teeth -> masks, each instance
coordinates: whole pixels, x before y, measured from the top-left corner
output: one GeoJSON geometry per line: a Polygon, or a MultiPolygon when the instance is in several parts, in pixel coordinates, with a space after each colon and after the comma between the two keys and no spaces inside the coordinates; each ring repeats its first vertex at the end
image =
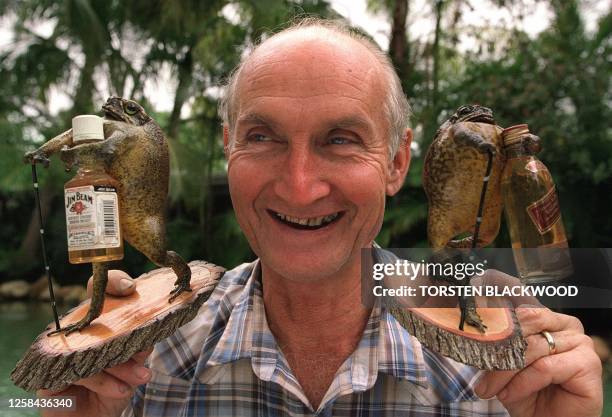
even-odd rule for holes
{"type": "Polygon", "coordinates": [[[320,219],[314,218],[316,219],[310,219],[308,222],[308,226],[318,226],[322,223],[323,219],[318,220],[320,219]]]}
{"type": "Polygon", "coordinates": [[[275,211],[276,216],[281,220],[306,226],[319,226],[324,223],[328,223],[335,219],[338,215],[338,212],[330,215],[320,217],[308,218],[300,218],[284,215],[275,211]]]}

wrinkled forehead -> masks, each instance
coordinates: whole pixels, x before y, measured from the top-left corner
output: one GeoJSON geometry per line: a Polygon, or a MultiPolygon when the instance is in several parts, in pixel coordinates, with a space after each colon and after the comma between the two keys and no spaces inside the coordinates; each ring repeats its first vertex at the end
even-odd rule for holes
{"type": "Polygon", "coordinates": [[[343,35],[323,35],[315,33],[301,33],[300,31],[268,40],[254,52],[245,64],[239,78],[237,87],[238,105],[237,112],[246,105],[253,96],[276,95],[302,97],[306,98],[329,94],[339,94],[372,104],[373,108],[382,109],[387,87],[382,67],[372,52],[355,40],[343,35]]]}

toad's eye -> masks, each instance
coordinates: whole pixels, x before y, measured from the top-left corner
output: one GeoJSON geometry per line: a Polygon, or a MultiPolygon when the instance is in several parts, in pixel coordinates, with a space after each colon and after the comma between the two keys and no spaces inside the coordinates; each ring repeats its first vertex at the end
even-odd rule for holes
{"type": "Polygon", "coordinates": [[[125,107],[125,110],[128,115],[133,115],[137,113],[138,112],[138,108],[137,107],[134,103],[130,102],[128,102],[125,107]]]}

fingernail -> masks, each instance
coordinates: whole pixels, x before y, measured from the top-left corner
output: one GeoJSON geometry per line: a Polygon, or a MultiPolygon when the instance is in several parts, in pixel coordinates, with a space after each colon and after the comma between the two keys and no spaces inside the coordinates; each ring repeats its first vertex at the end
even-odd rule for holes
{"type": "Polygon", "coordinates": [[[502,401],[506,398],[508,394],[507,389],[504,389],[498,393],[497,398],[501,401],[502,401]]]}
{"type": "Polygon", "coordinates": [[[149,379],[151,375],[151,371],[148,368],[144,367],[137,367],[135,370],[135,374],[139,379],[143,380],[147,380],[149,379]]]}
{"type": "Polygon", "coordinates": [[[118,285],[118,289],[122,292],[127,290],[133,287],[134,283],[133,280],[127,278],[123,278],[119,281],[118,285]]]}
{"type": "Polygon", "coordinates": [[[119,386],[119,392],[123,394],[127,393],[129,389],[129,387],[127,385],[123,384],[118,384],[119,386]]]}

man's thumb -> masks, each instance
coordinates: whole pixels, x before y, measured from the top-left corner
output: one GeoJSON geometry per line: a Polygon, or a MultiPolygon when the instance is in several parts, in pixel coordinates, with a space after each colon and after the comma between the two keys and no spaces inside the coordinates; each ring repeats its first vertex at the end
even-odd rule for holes
{"type": "MultiPolygon", "coordinates": [[[[105,293],[116,296],[126,296],[132,294],[135,290],[135,282],[126,272],[119,270],[108,270],[108,282],[105,293]]],[[[92,297],[93,277],[90,277],[87,284],[87,293],[88,297],[92,297]]]]}

